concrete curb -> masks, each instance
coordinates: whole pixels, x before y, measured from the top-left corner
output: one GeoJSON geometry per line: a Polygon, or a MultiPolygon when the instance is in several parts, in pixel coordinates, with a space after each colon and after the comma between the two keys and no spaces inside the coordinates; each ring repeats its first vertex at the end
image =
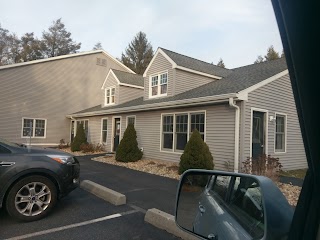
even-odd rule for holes
{"type": "Polygon", "coordinates": [[[154,208],[147,210],[144,220],[149,223],[156,227],[164,230],[172,234],[185,240],[195,240],[200,239],[190,234],[189,233],[185,232],[178,227],[175,222],[174,216],[160,210],[154,208]]]}
{"type": "Polygon", "coordinates": [[[107,188],[103,186],[93,182],[89,180],[83,180],[82,182],[81,180],[80,187],[83,189],[95,195],[100,198],[104,199],[104,200],[109,202],[117,206],[126,204],[126,196],[111,189],[107,188]]]}

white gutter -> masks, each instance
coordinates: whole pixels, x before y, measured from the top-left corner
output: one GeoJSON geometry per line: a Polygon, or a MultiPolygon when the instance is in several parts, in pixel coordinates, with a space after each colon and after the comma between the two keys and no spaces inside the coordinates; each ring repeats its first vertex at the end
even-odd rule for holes
{"type": "Polygon", "coordinates": [[[236,96],[235,92],[231,94],[226,94],[214,96],[210,96],[198,98],[178,100],[175,101],[146,104],[142,105],[126,107],[121,108],[107,109],[104,111],[98,111],[82,113],[74,114],[70,114],[65,117],[69,117],[67,118],[76,117],[98,116],[100,115],[120,113],[128,112],[143,111],[154,110],[158,109],[173,108],[199,105],[226,102],[231,97],[236,97],[236,96]]]}
{"type": "Polygon", "coordinates": [[[234,143],[235,141],[234,158],[234,172],[238,173],[239,169],[238,170],[239,164],[239,146],[240,120],[240,107],[235,104],[233,98],[229,98],[229,106],[235,108],[235,138],[234,143]]]}

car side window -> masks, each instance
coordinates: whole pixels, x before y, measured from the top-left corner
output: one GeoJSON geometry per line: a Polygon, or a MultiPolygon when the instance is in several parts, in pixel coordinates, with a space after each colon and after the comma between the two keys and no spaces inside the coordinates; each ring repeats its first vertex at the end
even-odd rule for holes
{"type": "Polygon", "coordinates": [[[7,154],[12,152],[10,150],[6,148],[1,145],[0,146],[0,154],[7,154]]]}
{"type": "Polygon", "coordinates": [[[262,200],[262,195],[261,190],[259,184],[255,180],[251,178],[241,177],[236,177],[234,183],[234,187],[231,196],[229,208],[231,212],[241,225],[254,239],[257,238],[263,237],[264,233],[264,212],[262,200]]]}
{"type": "Polygon", "coordinates": [[[214,193],[220,197],[221,199],[221,200],[225,201],[226,199],[227,194],[231,177],[229,176],[216,176],[214,181],[211,187],[210,193],[214,193]]]}

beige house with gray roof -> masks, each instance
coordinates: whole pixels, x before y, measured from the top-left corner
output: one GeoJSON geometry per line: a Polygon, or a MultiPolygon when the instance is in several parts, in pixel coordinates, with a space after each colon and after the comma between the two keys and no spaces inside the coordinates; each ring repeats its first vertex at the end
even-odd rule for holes
{"type": "Polygon", "coordinates": [[[110,69],[103,83],[99,87],[101,99],[100,104],[66,115],[71,121],[71,133],[78,122],[83,121],[87,127],[87,137],[91,143],[103,143],[108,151],[113,152],[117,147],[128,124],[133,123],[137,132],[139,147],[144,151],[144,157],[157,160],[178,161],[193,130],[198,129],[209,147],[214,157],[215,169],[235,171],[239,171],[244,160],[248,157],[254,158],[261,154],[267,154],[275,157],[279,157],[284,169],[298,169],[307,167],[306,158],[289,76],[285,59],[281,59],[232,69],[226,69],[180,54],[159,47],[142,77],[127,71],[110,69]]]}

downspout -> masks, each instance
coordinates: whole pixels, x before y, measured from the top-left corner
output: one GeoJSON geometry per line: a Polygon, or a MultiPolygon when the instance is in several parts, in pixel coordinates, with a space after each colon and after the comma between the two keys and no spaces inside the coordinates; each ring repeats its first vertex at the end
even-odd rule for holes
{"type": "Polygon", "coordinates": [[[235,142],[234,157],[234,172],[238,173],[239,161],[239,144],[240,126],[240,107],[235,104],[233,98],[229,98],[229,106],[235,108],[235,137],[234,144],[235,142]]]}

